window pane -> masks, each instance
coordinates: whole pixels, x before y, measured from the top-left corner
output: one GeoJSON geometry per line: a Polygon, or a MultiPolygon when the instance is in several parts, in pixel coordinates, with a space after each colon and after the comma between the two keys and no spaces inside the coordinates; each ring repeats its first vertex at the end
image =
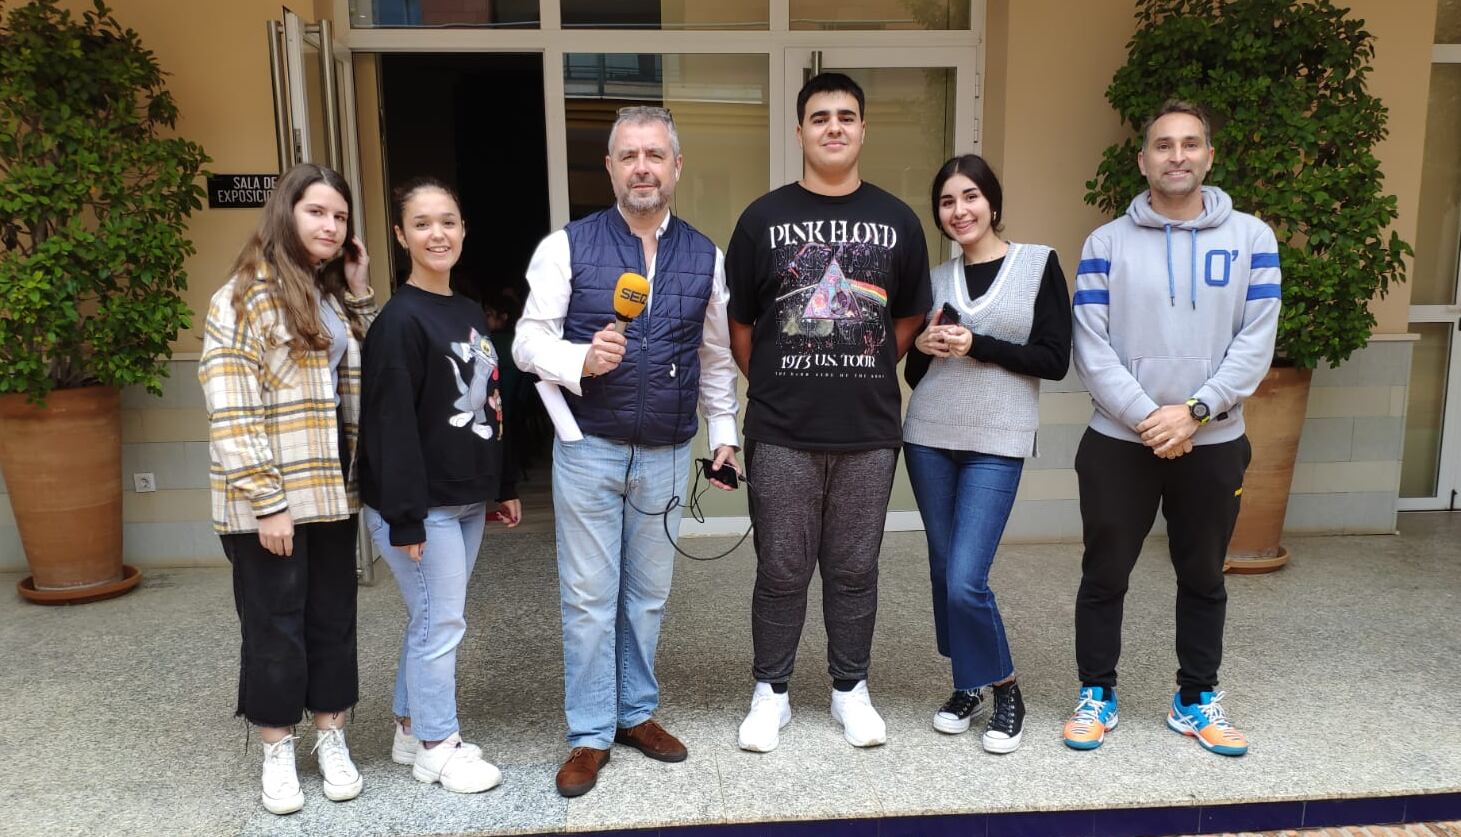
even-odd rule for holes
{"type": "Polygon", "coordinates": [[[1441,44],[1456,44],[1461,43],[1461,0],[1439,0],[1437,10],[1435,42],[1441,44]]]}
{"type": "Polygon", "coordinates": [[[600,0],[561,0],[561,23],[564,28],[662,29],[667,30],[768,30],[769,0],[718,0],[712,3],[701,0],[617,0],[611,3],[600,0]]]}
{"type": "Polygon", "coordinates": [[[662,105],[672,111],[685,161],[672,209],[724,249],[741,210],[767,190],[769,178],[769,63],[766,55],[702,54],[565,54],[565,79],[570,215],[575,219],[615,203],[604,161],[609,131],[619,108],[632,105],[662,105]]]}
{"type": "Polygon", "coordinates": [[[1432,497],[1436,495],[1444,417],[1450,347],[1454,326],[1450,323],[1410,323],[1410,330],[1422,338],[1415,344],[1409,388],[1400,491],[1400,497],[1432,497]]]}
{"type": "Polygon", "coordinates": [[[1412,305],[1455,304],[1458,267],[1458,248],[1461,244],[1461,64],[1433,64],[1432,69],[1423,164],[1423,174],[1415,249],[1414,268],[1410,278],[1412,305]]]}
{"type": "Polygon", "coordinates": [[[797,30],[966,30],[971,26],[969,0],[790,0],[790,29],[797,30]]]}
{"type": "Polygon", "coordinates": [[[540,23],[539,0],[349,0],[350,25],[356,28],[453,27],[538,28],[540,23]]]}

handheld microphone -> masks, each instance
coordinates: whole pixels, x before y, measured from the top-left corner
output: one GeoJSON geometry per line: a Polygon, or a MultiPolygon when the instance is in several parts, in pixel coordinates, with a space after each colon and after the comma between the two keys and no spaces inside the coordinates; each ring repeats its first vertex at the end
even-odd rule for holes
{"type": "Polygon", "coordinates": [[[616,316],[615,330],[622,335],[630,322],[642,313],[648,301],[650,288],[648,280],[642,275],[631,272],[624,272],[619,278],[615,286],[613,302],[616,316]]]}

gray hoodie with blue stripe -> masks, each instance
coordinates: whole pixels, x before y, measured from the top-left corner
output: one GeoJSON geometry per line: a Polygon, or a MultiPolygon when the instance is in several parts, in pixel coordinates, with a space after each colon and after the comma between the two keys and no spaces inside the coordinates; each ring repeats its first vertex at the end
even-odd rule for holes
{"type": "Polygon", "coordinates": [[[1089,426],[1107,436],[1140,443],[1135,427],[1160,406],[1181,404],[1193,397],[1207,404],[1215,418],[1197,431],[1192,440],[1197,446],[1236,440],[1245,431],[1241,402],[1257,388],[1272,360],[1281,295],[1278,247],[1272,230],[1254,215],[1233,211],[1231,199],[1217,187],[1203,186],[1203,212],[1195,219],[1177,222],[1155,213],[1146,191],[1134,198],[1125,215],[1095,230],[1086,240],[1077,272],[1074,299],[1074,365],[1096,406],[1089,426]]]}

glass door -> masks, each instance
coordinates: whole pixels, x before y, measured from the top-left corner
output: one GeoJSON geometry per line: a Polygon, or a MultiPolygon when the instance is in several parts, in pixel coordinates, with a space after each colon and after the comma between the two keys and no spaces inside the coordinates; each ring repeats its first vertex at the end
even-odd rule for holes
{"type": "Polygon", "coordinates": [[[951,252],[947,241],[937,231],[929,210],[929,189],[932,177],[945,160],[957,153],[978,152],[978,90],[974,48],[939,48],[933,49],[869,47],[828,49],[790,48],[786,50],[785,99],[788,116],[784,152],[786,181],[797,179],[802,173],[801,151],[795,135],[794,105],[798,91],[814,71],[836,71],[848,74],[865,90],[867,135],[859,166],[863,179],[891,192],[913,208],[923,223],[932,263],[942,262],[951,252]]]}
{"type": "Polygon", "coordinates": [[[355,126],[353,68],[348,48],[334,42],[331,23],[326,19],[311,25],[286,8],[280,21],[268,21],[268,36],[274,87],[280,171],[305,161],[326,165],[341,173],[351,186],[357,230],[362,227],[359,163],[354,134],[355,126]]]}
{"type": "MultiPolygon", "coordinates": [[[[343,175],[352,193],[351,211],[357,236],[366,237],[358,151],[355,141],[355,125],[353,69],[349,48],[334,43],[331,24],[327,19],[311,25],[285,7],[282,20],[267,22],[267,38],[273,85],[280,174],[298,163],[314,163],[328,166],[343,175]]],[[[376,552],[362,519],[357,536],[357,576],[362,584],[374,583],[376,552]]]]}
{"type": "Polygon", "coordinates": [[[1437,510],[1461,508],[1457,494],[1461,487],[1461,143],[1461,47],[1437,45],[1431,78],[1416,253],[1409,281],[1411,292],[1410,331],[1420,336],[1412,355],[1399,502],[1400,510],[1437,510]]]}

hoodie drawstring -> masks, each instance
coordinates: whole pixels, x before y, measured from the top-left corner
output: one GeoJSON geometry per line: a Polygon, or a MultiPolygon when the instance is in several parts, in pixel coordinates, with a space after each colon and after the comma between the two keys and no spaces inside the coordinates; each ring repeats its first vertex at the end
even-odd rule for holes
{"type": "Polygon", "coordinates": [[[1191,229],[1192,236],[1191,249],[1190,299],[1193,310],[1196,310],[1196,294],[1197,284],[1196,279],[1197,259],[1196,255],[1197,251],[1197,243],[1198,229],[1195,227],[1191,229]]]}
{"type": "Polygon", "coordinates": [[[1172,224],[1164,225],[1166,240],[1166,246],[1167,266],[1169,290],[1169,305],[1175,306],[1175,285],[1172,254],[1172,224]]]}
{"type": "MultiPolygon", "coordinates": [[[[1174,267],[1172,251],[1172,224],[1165,224],[1166,249],[1169,292],[1169,305],[1175,306],[1175,284],[1174,267]]],[[[1192,308],[1196,310],[1196,296],[1197,284],[1196,280],[1197,262],[1197,241],[1198,231],[1195,227],[1191,231],[1190,299],[1192,308]]]]}

